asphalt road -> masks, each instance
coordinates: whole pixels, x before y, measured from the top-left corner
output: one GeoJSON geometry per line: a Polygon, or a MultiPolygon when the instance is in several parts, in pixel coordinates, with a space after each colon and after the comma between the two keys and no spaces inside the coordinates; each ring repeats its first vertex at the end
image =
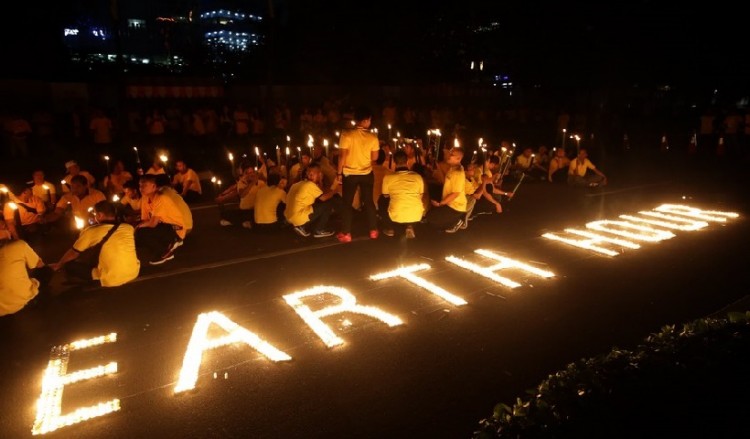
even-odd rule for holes
{"type": "MultiPolygon", "coordinates": [[[[301,239],[288,230],[267,233],[219,227],[214,207],[195,210],[196,228],[172,261],[160,267],[146,267],[136,282],[113,289],[95,289],[64,296],[51,303],[0,319],[0,390],[0,438],[30,438],[42,376],[53,346],[116,331],[117,342],[71,353],[68,372],[116,361],[118,373],[65,387],[61,413],[118,397],[121,410],[49,433],[47,437],[112,438],[221,438],[416,437],[469,438],[479,419],[490,414],[495,402],[509,402],[573,360],[602,353],[614,346],[630,348],[665,324],[678,324],[716,312],[746,296],[750,282],[745,275],[750,227],[745,217],[750,208],[742,190],[747,180],[742,174],[669,172],[662,170],[645,174],[630,170],[603,189],[581,190],[537,184],[524,185],[502,215],[480,216],[466,230],[450,236],[419,227],[416,240],[405,241],[395,238],[363,239],[362,218],[357,219],[359,238],[346,246],[331,239],[301,239]],[[542,238],[542,234],[652,208],[666,202],[740,213],[740,218],[692,232],[677,231],[675,238],[607,257],[542,238]],[[173,394],[197,315],[214,309],[291,356],[291,361],[274,363],[243,343],[205,352],[194,391],[173,394]],[[400,318],[405,324],[391,328],[376,320],[350,313],[323,319],[345,343],[329,349],[281,297],[317,285],[332,285],[348,289],[360,304],[374,306],[400,318]],[[522,284],[513,290],[445,261],[449,254],[486,265],[487,260],[472,253],[480,247],[555,273],[549,280],[512,269],[499,273],[522,284]],[[457,307],[402,279],[370,280],[371,275],[422,262],[432,266],[418,275],[469,302],[457,307]]],[[[59,242],[39,250],[44,258],[54,261],[67,244],[59,242]]],[[[326,295],[304,300],[314,311],[337,302],[326,295]]],[[[210,338],[226,334],[212,327],[210,338]]]]}

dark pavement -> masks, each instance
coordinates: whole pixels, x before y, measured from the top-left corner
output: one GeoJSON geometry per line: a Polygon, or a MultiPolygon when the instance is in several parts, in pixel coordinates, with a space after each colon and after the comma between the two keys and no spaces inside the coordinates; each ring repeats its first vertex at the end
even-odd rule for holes
{"type": "MultiPolygon", "coordinates": [[[[746,297],[750,283],[746,271],[749,235],[747,181],[741,166],[707,167],[670,162],[665,166],[622,162],[621,170],[606,170],[612,184],[595,190],[576,190],[544,184],[524,184],[502,215],[480,215],[466,230],[450,236],[418,227],[416,240],[402,241],[396,238],[360,239],[342,246],[333,239],[301,239],[288,230],[263,233],[236,228],[219,228],[215,207],[195,210],[196,228],[172,261],[160,267],[146,267],[137,281],[119,288],[86,290],[0,319],[0,390],[0,437],[30,437],[41,380],[53,346],[116,331],[118,342],[72,353],[69,372],[117,360],[118,374],[65,387],[62,412],[119,397],[122,410],[47,434],[59,438],[189,438],[445,437],[468,438],[480,418],[490,415],[495,402],[508,402],[573,360],[605,352],[613,346],[630,348],[665,324],[678,324],[713,313],[746,297]],[[740,218],[692,232],[676,232],[677,237],[610,258],[541,238],[542,234],[653,208],[666,202],[740,213],[740,218]],[[215,309],[294,358],[289,362],[273,363],[246,345],[236,344],[205,353],[195,391],[174,395],[174,389],[197,315],[215,309]],[[393,328],[369,318],[348,314],[323,319],[346,343],[329,350],[281,296],[317,285],[346,287],[361,304],[375,306],[398,316],[406,324],[393,328]],[[484,259],[471,253],[481,247],[556,273],[550,280],[510,270],[500,273],[523,284],[512,290],[444,261],[449,254],[488,265],[484,259]],[[466,306],[456,307],[402,279],[371,281],[368,276],[419,262],[433,267],[417,274],[468,301],[466,306]]],[[[46,261],[55,261],[65,247],[40,249],[46,261]]],[[[305,301],[314,311],[335,301],[308,297],[305,301]]],[[[354,228],[361,238],[365,230],[354,228]]]]}

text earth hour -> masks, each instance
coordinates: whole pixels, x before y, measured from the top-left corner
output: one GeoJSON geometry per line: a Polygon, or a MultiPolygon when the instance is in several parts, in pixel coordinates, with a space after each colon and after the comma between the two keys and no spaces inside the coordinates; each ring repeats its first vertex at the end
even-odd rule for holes
{"type": "MultiPolygon", "coordinates": [[[[620,215],[618,220],[600,220],[587,223],[586,230],[567,228],[562,234],[544,233],[545,238],[610,256],[618,256],[619,252],[609,247],[613,245],[634,249],[640,248],[640,242],[652,243],[675,237],[671,231],[694,231],[707,227],[710,222],[722,223],[740,216],[736,213],[704,210],[684,205],[663,204],[650,211],[640,211],[637,215],[620,215]]],[[[86,407],[80,407],[62,415],[62,401],[64,388],[77,382],[115,374],[118,370],[116,361],[67,374],[67,368],[71,352],[117,342],[117,334],[112,333],[86,340],[81,340],[53,347],[48,365],[43,374],[41,394],[36,404],[36,415],[32,431],[33,435],[44,434],[120,410],[120,400],[115,398],[86,407]]],[[[173,391],[177,394],[194,389],[198,378],[203,352],[236,343],[248,345],[273,362],[290,361],[292,357],[254,333],[239,325],[217,311],[199,314],[188,343],[179,376],[173,391]],[[212,325],[222,328],[226,335],[209,339],[208,333],[212,325]]],[[[360,304],[352,293],[342,287],[323,285],[284,295],[284,300],[312,330],[329,349],[345,343],[322,319],[335,315],[349,313],[364,315],[392,327],[405,324],[400,318],[376,307],[360,304]],[[338,304],[314,310],[304,303],[306,298],[331,295],[340,299],[338,304]]],[[[555,277],[553,273],[484,249],[477,249],[474,253],[492,261],[492,265],[483,265],[453,256],[445,257],[446,261],[491,280],[508,288],[520,287],[520,283],[497,273],[511,269],[544,278],[555,277]]],[[[417,264],[370,276],[373,281],[400,278],[457,307],[468,304],[463,298],[421,277],[417,273],[430,269],[429,264],[417,264]]]]}

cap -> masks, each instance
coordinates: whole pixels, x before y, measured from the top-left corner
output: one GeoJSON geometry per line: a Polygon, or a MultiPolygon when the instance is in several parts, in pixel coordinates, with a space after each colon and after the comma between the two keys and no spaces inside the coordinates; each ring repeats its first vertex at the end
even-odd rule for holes
{"type": "Polygon", "coordinates": [[[73,160],[71,160],[65,163],[65,168],[67,169],[73,166],[76,166],[77,164],[77,162],[73,160]]]}

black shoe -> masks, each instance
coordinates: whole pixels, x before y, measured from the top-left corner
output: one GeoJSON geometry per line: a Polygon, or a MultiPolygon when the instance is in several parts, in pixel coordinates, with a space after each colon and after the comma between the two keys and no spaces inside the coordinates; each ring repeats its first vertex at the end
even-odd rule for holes
{"type": "Polygon", "coordinates": [[[315,231],[313,235],[316,238],[320,238],[332,236],[335,232],[331,230],[318,230],[320,231],[315,231]]]}

